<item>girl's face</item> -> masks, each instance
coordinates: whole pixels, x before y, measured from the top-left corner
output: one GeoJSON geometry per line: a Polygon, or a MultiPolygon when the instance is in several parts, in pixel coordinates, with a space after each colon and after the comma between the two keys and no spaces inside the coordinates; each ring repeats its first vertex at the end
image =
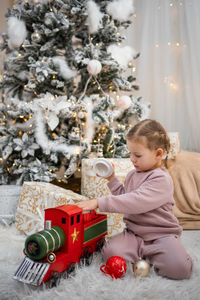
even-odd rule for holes
{"type": "Polygon", "coordinates": [[[135,168],[138,172],[151,170],[161,166],[162,164],[163,149],[159,148],[155,150],[150,150],[147,146],[145,140],[144,142],[140,142],[132,140],[127,140],[127,147],[130,152],[130,158],[135,168]]]}

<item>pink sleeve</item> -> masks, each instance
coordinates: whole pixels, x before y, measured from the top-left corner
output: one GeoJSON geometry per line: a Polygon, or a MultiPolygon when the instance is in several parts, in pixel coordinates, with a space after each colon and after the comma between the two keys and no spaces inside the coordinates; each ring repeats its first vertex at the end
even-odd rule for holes
{"type": "Polygon", "coordinates": [[[127,193],[120,195],[113,195],[105,197],[99,198],[98,201],[99,211],[119,213],[130,214],[141,214],[155,209],[169,202],[174,203],[173,196],[173,185],[170,179],[163,175],[154,175],[143,183],[137,190],[127,193]]]}
{"type": "Polygon", "coordinates": [[[125,190],[123,185],[116,177],[114,178],[109,182],[108,182],[107,186],[108,186],[113,196],[114,195],[119,195],[125,193],[125,190]]]}

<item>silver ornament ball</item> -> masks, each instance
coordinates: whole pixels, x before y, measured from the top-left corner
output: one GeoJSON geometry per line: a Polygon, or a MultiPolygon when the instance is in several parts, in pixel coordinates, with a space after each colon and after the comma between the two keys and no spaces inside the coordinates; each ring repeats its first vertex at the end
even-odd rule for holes
{"type": "Polygon", "coordinates": [[[33,32],[31,36],[32,41],[35,42],[40,42],[41,40],[41,33],[40,32],[36,30],[36,31],[33,32]]]}
{"type": "Polygon", "coordinates": [[[84,119],[85,117],[85,116],[84,112],[80,111],[79,113],[78,111],[78,116],[80,119],[84,119]]]}

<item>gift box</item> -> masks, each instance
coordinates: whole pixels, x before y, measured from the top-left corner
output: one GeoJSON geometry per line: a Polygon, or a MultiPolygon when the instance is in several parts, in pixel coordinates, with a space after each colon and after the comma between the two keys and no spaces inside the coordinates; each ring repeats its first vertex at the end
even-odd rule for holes
{"type": "Polygon", "coordinates": [[[168,159],[174,159],[180,151],[180,144],[179,133],[177,132],[168,132],[168,136],[170,140],[170,149],[168,155],[167,154],[168,159]]]}
{"type": "Polygon", "coordinates": [[[50,183],[42,182],[24,182],[21,193],[18,206],[16,212],[16,216],[15,223],[18,230],[22,231],[27,234],[31,234],[40,230],[44,229],[44,209],[58,206],[66,204],[74,204],[80,201],[88,200],[88,198],[79,194],[73,192],[73,191],[62,188],[57,186],[50,183]]]}
{"type": "MultiPolygon", "coordinates": [[[[83,159],[82,162],[81,190],[81,194],[91,199],[109,195],[110,191],[107,186],[107,182],[108,182],[105,178],[96,176],[93,166],[94,166],[95,158],[89,159],[83,159]]],[[[115,173],[120,182],[124,183],[126,175],[129,171],[133,169],[133,165],[129,158],[113,159],[105,159],[115,165],[115,173]]],[[[107,213],[108,219],[108,237],[112,236],[123,231],[125,225],[123,221],[123,214],[111,213],[107,213]]]]}

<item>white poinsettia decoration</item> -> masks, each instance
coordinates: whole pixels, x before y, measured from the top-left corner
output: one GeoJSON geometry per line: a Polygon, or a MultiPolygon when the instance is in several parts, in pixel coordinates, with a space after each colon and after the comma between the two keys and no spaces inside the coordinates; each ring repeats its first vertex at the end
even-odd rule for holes
{"type": "Polygon", "coordinates": [[[39,145],[34,142],[33,141],[33,137],[29,137],[27,133],[24,133],[21,138],[12,139],[16,146],[14,149],[16,151],[21,151],[21,155],[23,159],[24,158],[28,156],[28,155],[33,156],[34,156],[36,148],[37,149],[39,149],[39,145]]]}
{"type": "Polygon", "coordinates": [[[43,108],[44,112],[45,110],[45,115],[47,123],[52,131],[58,126],[59,122],[59,118],[58,116],[60,113],[61,112],[66,114],[70,112],[71,103],[67,101],[67,97],[66,96],[54,97],[52,94],[48,93],[42,98],[34,100],[34,106],[37,111],[37,109],[38,105],[43,108]]]}

